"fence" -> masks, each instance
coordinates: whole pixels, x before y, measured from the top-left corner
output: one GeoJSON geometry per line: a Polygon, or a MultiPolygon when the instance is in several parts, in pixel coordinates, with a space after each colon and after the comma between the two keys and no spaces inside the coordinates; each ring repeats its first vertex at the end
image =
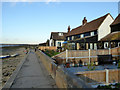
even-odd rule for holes
{"type": "Polygon", "coordinates": [[[45,49],[51,50],[55,50],[53,51],[57,50],[57,47],[53,46],[39,46],[38,49],[43,50],[47,50],[45,49]]]}
{"type": "Polygon", "coordinates": [[[65,61],[65,58],[67,62],[67,59],[72,60],[70,59],[75,59],[76,61],[81,59],[84,63],[85,60],[85,62],[89,62],[90,64],[90,61],[94,61],[97,62],[98,60],[98,55],[110,55],[111,54],[113,58],[118,60],[119,58],[120,60],[120,47],[115,47],[117,48],[105,49],[91,50],[92,49],[86,50],[67,50],[53,57],[54,58],[58,58],[59,56],[60,59],[64,59],[65,61]]]}
{"type": "Polygon", "coordinates": [[[58,87],[59,88],[92,88],[91,85],[90,85],[86,83],[81,79],[78,79],[78,77],[72,73],[68,72],[66,69],[56,65],[57,64],[53,63],[53,60],[42,52],[41,51],[37,51],[37,53],[40,59],[49,73],[54,79],[56,83],[56,84],[58,87]]]}
{"type": "Polygon", "coordinates": [[[117,70],[113,69],[115,70],[109,70],[105,69],[107,70],[92,71],[79,72],[75,74],[78,75],[76,76],[83,77],[84,76],[83,80],[86,82],[91,83],[91,82],[95,82],[102,83],[100,82],[108,84],[109,83],[116,83],[120,82],[120,69],[115,69],[117,70]],[[89,80],[90,79],[92,80],[89,80]]]}

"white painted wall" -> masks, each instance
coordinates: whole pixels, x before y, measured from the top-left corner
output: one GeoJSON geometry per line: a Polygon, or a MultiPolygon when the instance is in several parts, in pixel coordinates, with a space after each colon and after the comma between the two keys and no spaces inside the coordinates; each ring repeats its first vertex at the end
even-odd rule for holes
{"type": "Polygon", "coordinates": [[[98,41],[107,35],[111,32],[110,24],[114,21],[112,17],[108,14],[108,15],[101,25],[98,29],[98,41]]]}
{"type": "Polygon", "coordinates": [[[55,46],[54,45],[54,40],[52,39],[50,39],[50,46],[55,46]],[[53,42],[53,45],[52,44],[53,42]]]}
{"type": "Polygon", "coordinates": [[[57,40],[56,43],[56,47],[58,47],[58,42],[62,42],[61,43],[62,47],[64,45],[62,43],[65,41],[61,40],[57,40]]]}

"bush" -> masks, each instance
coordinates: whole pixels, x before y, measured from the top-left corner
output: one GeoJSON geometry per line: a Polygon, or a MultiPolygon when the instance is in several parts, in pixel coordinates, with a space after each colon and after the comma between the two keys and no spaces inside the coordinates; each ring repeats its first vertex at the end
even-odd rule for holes
{"type": "Polygon", "coordinates": [[[53,50],[45,50],[44,53],[50,57],[54,56],[55,55],[59,54],[60,53],[53,50]]]}
{"type": "Polygon", "coordinates": [[[120,60],[118,63],[118,68],[120,68],[120,60]]]}
{"type": "Polygon", "coordinates": [[[93,71],[91,70],[95,70],[95,66],[94,66],[93,62],[90,64],[88,64],[88,70],[93,71]]]}

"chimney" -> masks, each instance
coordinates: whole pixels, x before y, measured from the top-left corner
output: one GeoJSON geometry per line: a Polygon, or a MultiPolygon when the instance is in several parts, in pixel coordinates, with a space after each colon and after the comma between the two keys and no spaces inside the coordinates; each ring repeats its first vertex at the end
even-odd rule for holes
{"type": "Polygon", "coordinates": [[[87,22],[87,20],[85,16],[82,22],[82,25],[85,25],[87,22]]]}
{"type": "Polygon", "coordinates": [[[68,27],[68,34],[70,31],[70,24],[68,27]]]}

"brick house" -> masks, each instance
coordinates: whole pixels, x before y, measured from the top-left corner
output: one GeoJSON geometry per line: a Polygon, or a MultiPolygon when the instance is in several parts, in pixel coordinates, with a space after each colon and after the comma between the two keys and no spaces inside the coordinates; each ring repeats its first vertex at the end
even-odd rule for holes
{"type": "Polygon", "coordinates": [[[100,41],[103,38],[107,35],[111,33],[111,29],[110,25],[112,24],[114,20],[112,16],[111,17],[110,13],[107,14],[101,17],[96,19],[89,22],[88,23],[86,18],[85,16],[82,22],[82,25],[75,28],[70,31],[70,27],[68,27],[68,33],[66,37],[66,41],[74,47],[74,49],[78,49],[76,50],[83,49],[91,49],[104,48],[104,44],[103,46],[104,43],[100,41]]]}

